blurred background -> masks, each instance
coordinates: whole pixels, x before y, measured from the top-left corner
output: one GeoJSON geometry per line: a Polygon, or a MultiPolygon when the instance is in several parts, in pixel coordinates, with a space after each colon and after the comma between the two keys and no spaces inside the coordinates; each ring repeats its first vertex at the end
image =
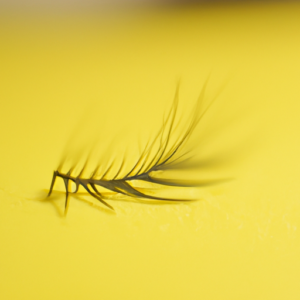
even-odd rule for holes
{"type": "Polygon", "coordinates": [[[200,299],[219,300],[300,300],[299,284],[300,270],[300,141],[299,137],[300,121],[300,55],[300,5],[297,1],[59,1],[0,1],[0,279],[0,299],[18,299],[69,299],[196,300],[200,299]],[[115,208],[116,213],[112,213],[84,192],[72,197],[67,217],[63,216],[64,206],[63,182],[58,180],[52,197],[46,197],[53,174],[65,152],[77,163],[97,140],[97,150],[90,162],[93,167],[100,162],[104,170],[115,156],[118,162],[126,155],[126,169],[133,165],[143,147],[161,125],[173,99],[177,83],[180,78],[179,111],[188,119],[208,77],[204,106],[216,99],[199,125],[192,140],[195,158],[203,164],[193,172],[178,173],[171,176],[207,178],[230,178],[234,180],[217,185],[184,190],[162,190],[165,195],[180,193],[199,199],[192,203],[149,203],[118,195],[107,195],[107,202],[115,208]]]}
{"type": "Polygon", "coordinates": [[[31,9],[63,9],[67,10],[88,9],[109,9],[113,8],[118,9],[132,7],[130,8],[148,6],[146,7],[156,6],[160,7],[184,5],[211,4],[221,4],[244,3],[251,2],[249,3],[276,2],[294,2],[298,0],[228,0],[84,0],[24,0],[26,1],[18,0],[0,0],[0,6],[3,8],[18,9],[22,8],[31,9]]]}

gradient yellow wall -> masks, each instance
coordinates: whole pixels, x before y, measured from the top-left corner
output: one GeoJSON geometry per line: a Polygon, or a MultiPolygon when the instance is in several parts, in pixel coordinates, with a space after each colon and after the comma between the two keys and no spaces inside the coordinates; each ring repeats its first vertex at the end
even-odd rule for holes
{"type": "Polygon", "coordinates": [[[0,162],[0,299],[273,299],[299,299],[300,251],[299,234],[300,202],[299,170],[300,164],[299,120],[300,98],[299,78],[300,74],[300,6],[296,4],[270,5],[221,6],[201,7],[182,10],[124,13],[107,16],[99,14],[47,15],[3,14],[0,19],[1,44],[0,49],[0,121],[1,127],[0,162]],[[134,160],[137,155],[139,140],[142,145],[160,125],[173,97],[177,81],[181,78],[180,103],[182,111],[191,109],[209,75],[206,104],[221,92],[196,132],[195,142],[199,159],[220,158],[220,163],[198,170],[197,175],[202,178],[231,177],[231,182],[190,191],[199,201],[189,204],[149,204],[118,196],[107,201],[115,207],[116,213],[111,213],[87,195],[72,197],[67,218],[63,217],[64,196],[59,181],[52,198],[44,199],[53,174],[64,150],[77,160],[97,138],[100,158],[106,164],[109,158],[103,149],[114,149],[117,156],[127,151],[128,160],[134,160]]]}

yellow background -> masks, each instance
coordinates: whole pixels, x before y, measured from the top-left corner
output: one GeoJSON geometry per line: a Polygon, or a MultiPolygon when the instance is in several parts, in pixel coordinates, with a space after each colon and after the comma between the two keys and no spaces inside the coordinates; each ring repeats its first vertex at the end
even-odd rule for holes
{"type": "Polygon", "coordinates": [[[144,12],[140,11],[103,15],[98,13],[66,14],[2,14],[0,20],[0,97],[1,101],[0,118],[1,131],[0,166],[0,299],[288,299],[299,299],[300,251],[299,235],[300,199],[299,170],[300,164],[299,119],[300,91],[299,85],[300,67],[300,6],[296,4],[217,6],[144,12]],[[129,162],[137,157],[139,138],[142,145],[161,124],[164,112],[170,107],[177,81],[181,78],[180,99],[181,110],[190,110],[210,73],[205,100],[207,104],[222,90],[198,129],[194,143],[199,159],[220,158],[220,163],[199,169],[197,173],[201,178],[234,177],[227,183],[189,191],[200,201],[189,204],[150,204],[116,196],[107,201],[115,207],[116,214],[109,212],[89,196],[72,197],[67,218],[62,217],[64,200],[61,181],[57,185],[52,198],[44,199],[53,174],[64,151],[76,159],[89,148],[94,139],[98,140],[99,156],[105,165],[110,158],[100,149],[116,149],[117,157],[126,150],[129,162]]]}

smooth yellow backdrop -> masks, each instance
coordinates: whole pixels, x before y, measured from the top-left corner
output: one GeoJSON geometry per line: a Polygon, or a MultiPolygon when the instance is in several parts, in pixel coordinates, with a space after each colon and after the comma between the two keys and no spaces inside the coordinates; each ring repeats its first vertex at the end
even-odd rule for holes
{"type": "Polygon", "coordinates": [[[299,233],[300,203],[299,171],[300,167],[299,117],[300,101],[300,41],[300,5],[290,4],[208,6],[169,10],[122,12],[106,15],[99,13],[65,14],[2,14],[0,20],[0,102],[1,145],[0,150],[0,299],[6,299],[264,299],[299,299],[300,253],[299,233]],[[112,156],[119,157],[125,152],[129,162],[136,159],[138,151],[161,124],[173,98],[177,81],[181,78],[180,97],[181,111],[189,112],[210,73],[205,103],[209,103],[218,94],[216,101],[200,124],[193,141],[198,159],[219,158],[220,162],[200,169],[193,176],[204,178],[228,177],[234,179],[223,184],[187,191],[192,196],[196,196],[201,200],[188,204],[150,204],[123,197],[110,195],[109,203],[115,207],[116,213],[109,212],[88,195],[72,196],[67,217],[63,217],[64,196],[62,192],[62,182],[58,182],[52,198],[44,199],[53,174],[64,152],[75,160],[88,151],[96,140],[100,161],[107,165],[112,156]]]}

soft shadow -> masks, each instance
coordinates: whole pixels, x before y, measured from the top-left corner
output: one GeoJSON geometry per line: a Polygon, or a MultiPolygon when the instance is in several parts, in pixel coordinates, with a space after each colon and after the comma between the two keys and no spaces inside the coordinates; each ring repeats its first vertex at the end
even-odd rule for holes
{"type": "MultiPolygon", "coordinates": [[[[57,191],[53,190],[52,195],[49,197],[45,196],[42,198],[35,198],[37,199],[31,198],[27,200],[31,200],[36,201],[47,203],[48,203],[53,207],[58,216],[63,218],[67,216],[65,213],[64,205],[65,201],[65,192],[57,191]]],[[[115,211],[105,208],[103,208],[87,200],[82,197],[83,195],[85,196],[90,195],[87,193],[79,193],[75,194],[70,194],[70,197],[79,200],[100,211],[111,215],[116,215],[115,211]]],[[[42,190],[43,194],[47,195],[49,191],[47,190],[42,190]]]]}
{"type": "MultiPolygon", "coordinates": [[[[115,193],[108,192],[103,194],[103,199],[106,200],[118,202],[126,202],[139,204],[146,205],[156,205],[160,206],[171,205],[186,204],[197,201],[199,201],[202,199],[188,199],[184,200],[178,199],[176,201],[168,200],[156,200],[137,198],[115,193]]],[[[32,200],[48,203],[51,204],[55,211],[59,217],[66,217],[64,210],[64,206],[65,192],[53,190],[52,196],[36,199],[29,199],[32,200]]],[[[116,215],[116,212],[101,206],[95,203],[84,198],[87,196],[94,200],[88,193],[83,192],[79,192],[75,194],[70,194],[70,197],[80,201],[99,211],[112,215],[116,215]]],[[[43,192],[47,194],[49,190],[43,190],[43,192]]],[[[157,189],[153,189],[153,191],[157,191],[157,189]]],[[[152,189],[147,189],[148,192],[152,189]]],[[[146,190],[145,188],[141,190],[146,190]]]]}

